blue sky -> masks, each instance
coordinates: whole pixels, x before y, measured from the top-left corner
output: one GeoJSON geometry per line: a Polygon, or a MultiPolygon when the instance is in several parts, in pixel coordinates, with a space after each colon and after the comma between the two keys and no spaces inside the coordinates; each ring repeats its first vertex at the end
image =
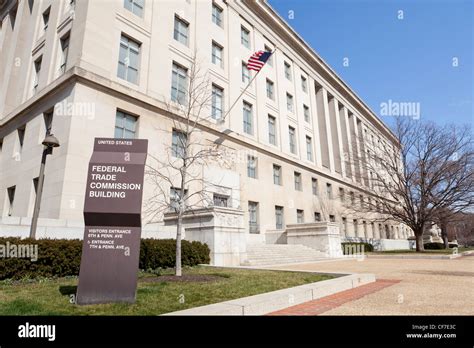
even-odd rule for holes
{"type": "MultiPolygon", "coordinates": [[[[473,23],[474,1],[470,0],[269,0],[270,4],[371,108],[379,117],[382,111],[381,102],[419,102],[421,118],[435,121],[439,123],[474,124],[473,92],[474,88],[473,57],[473,23]],[[348,67],[343,66],[344,58],[348,58],[348,67]],[[293,10],[294,19],[288,18],[293,10]],[[457,57],[458,67],[454,66],[457,57]]],[[[381,116],[389,124],[393,117],[381,116]]]]}

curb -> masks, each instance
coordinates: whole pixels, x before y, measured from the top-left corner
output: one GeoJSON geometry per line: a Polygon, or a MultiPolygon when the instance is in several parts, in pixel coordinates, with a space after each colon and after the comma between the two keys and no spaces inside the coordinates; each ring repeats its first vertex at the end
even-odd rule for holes
{"type": "Polygon", "coordinates": [[[376,259],[455,259],[460,258],[460,257],[469,255],[474,254],[473,250],[460,253],[456,254],[440,255],[412,255],[408,254],[402,255],[366,255],[367,258],[376,259]]]}
{"type": "Polygon", "coordinates": [[[346,290],[354,288],[370,283],[375,282],[375,274],[347,274],[347,273],[337,278],[321,281],[294,287],[251,296],[209,305],[163,314],[166,316],[187,315],[263,315],[280,310],[306,302],[314,300],[346,290]]]}

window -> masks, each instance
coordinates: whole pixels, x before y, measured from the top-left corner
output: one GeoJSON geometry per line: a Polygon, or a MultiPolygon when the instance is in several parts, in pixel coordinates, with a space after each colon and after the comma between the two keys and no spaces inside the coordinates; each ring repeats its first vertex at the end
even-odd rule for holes
{"type": "MultiPolygon", "coordinates": [[[[267,63],[269,66],[273,66],[273,54],[268,58],[267,63]]],[[[268,52],[272,52],[273,50],[269,46],[265,45],[264,46],[264,50],[268,52]]]]}
{"type": "Polygon", "coordinates": [[[285,77],[289,80],[291,80],[291,67],[289,63],[285,61],[284,63],[284,67],[285,77]]]}
{"type": "Polygon", "coordinates": [[[26,129],[26,125],[24,125],[17,129],[19,139],[20,147],[23,147],[25,135],[26,129]]]}
{"type": "Polygon", "coordinates": [[[140,17],[142,17],[144,4],[144,0],[124,0],[124,7],[136,15],[140,17]]]}
{"type": "Polygon", "coordinates": [[[242,25],[241,28],[241,44],[250,49],[250,31],[244,27],[242,25]]]}
{"type": "Polygon", "coordinates": [[[305,78],[302,74],[301,79],[301,85],[303,92],[305,92],[306,94],[307,90],[307,81],[306,76],[305,78]]]}
{"type": "Polygon", "coordinates": [[[271,80],[267,79],[266,80],[266,89],[267,97],[272,100],[274,100],[274,84],[271,80]]]}
{"type": "Polygon", "coordinates": [[[275,145],[277,144],[276,139],[276,118],[272,116],[269,115],[268,118],[268,129],[269,143],[273,145],[275,145]]]}
{"type": "Polygon", "coordinates": [[[294,182],[295,190],[302,191],[301,175],[302,174],[298,172],[294,172],[294,182]]]}
{"type": "Polygon", "coordinates": [[[359,195],[360,206],[361,208],[365,208],[364,200],[363,195],[359,195]]]}
{"type": "Polygon", "coordinates": [[[135,138],[136,128],[137,117],[118,110],[117,110],[116,114],[115,133],[115,138],[131,139],[135,138]]]}
{"type": "Polygon", "coordinates": [[[252,105],[244,101],[243,104],[243,128],[244,132],[250,135],[253,135],[253,120],[252,109],[252,105]]]}
{"type": "Polygon", "coordinates": [[[284,208],[281,206],[275,206],[275,215],[276,225],[276,229],[283,229],[284,225],[284,208]]]}
{"type": "Polygon", "coordinates": [[[223,14],[223,10],[215,4],[213,2],[212,7],[212,22],[221,27],[223,26],[222,20],[223,14]]]}
{"type": "Polygon", "coordinates": [[[177,16],[175,16],[174,25],[174,39],[179,42],[187,46],[188,46],[189,26],[189,24],[182,19],[177,16]]]}
{"type": "Polygon", "coordinates": [[[332,199],[332,185],[329,183],[326,184],[326,189],[327,197],[330,199],[332,199]]]}
{"type": "Polygon", "coordinates": [[[281,166],[273,164],[273,180],[275,185],[282,185],[281,168],[281,166]]]}
{"type": "Polygon", "coordinates": [[[184,156],[185,149],[187,145],[187,137],[186,133],[173,129],[172,134],[172,156],[175,157],[179,158],[183,158],[184,156]]]}
{"type": "Polygon", "coordinates": [[[336,222],[336,220],[335,215],[329,215],[329,218],[330,222],[336,222]]]}
{"type": "Polygon", "coordinates": [[[228,207],[229,201],[229,196],[213,193],[213,205],[217,207],[228,207]]]}
{"type": "Polygon", "coordinates": [[[259,203],[250,201],[248,202],[249,222],[249,232],[252,233],[259,233],[258,214],[258,204],[259,203]]]}
{"type": "MultiPolygon", "coordinates": [[[[177,211],[179,208],[179,204],[181,192],[182,190],[179,188],[171,187],[170,190],[170,207],[172,211],[177,211]]],[[[184,195],[183,199],[184,201],[187,194],[187,190],[184,190],[184,195]]]]}
{"type": "Polygon", "coordinates": [[[7,211],[8,216],[12,216],[13,211],[14,201],[15,196],[16,186],[12,186],[8,188],[7,189],[7,193],[9,201],[8,212],[7,211]]]}
{"type": "Polygon", "coordinates": [[[304,223],[304,210],[297,209],[297,223],[304,223]]]}
{"type": "Polygon", "coordinates": [[[293,96],[291,94],[287,93],[286,92],[287,105],[287,109],[288,111],[293,112],[293,96]]]}
{"type": "Polygon", "coordinates": [[[53,111],[50,111],[43,113],[44,124],[45,124],[46,135],[51,134],[53,117],[53,111]]]}
{"type": "Polygon", "coordinates": [[[222,68],[223,66],[223,47],[214,42],[212,42],[212,63],[222,68]]]}
{"type": "Polygon", "coordinates": [[[307,136],[306,137],[306,144],[307,160],[312,161],[313,161],[312,141],[311,137],[307,136]]]}
{"type": "Polygon", "coordinates": [[[310,122],[310,111],[308,106],[307,105],[303,105],[304,114],[304,118],[305,122],[310,122]]]}
{"type": "Polygon", "coordinates": [[[257,158],[254,156],[248,155],[247,162],[247,173],[248,177],[257,179],[257,158]]]}
{"type": "Polygon", "coordinates": [[[312,178],[312,191],[313,195],[318,195],[318,180],[316,178],[312,178]]]}
{"type": "Polygon", "coordinates": [[[339,190],[339,197],[342,203],[343,201],[344,203],[344,188],[340,187],[339,190]]]}
{"type": "Polygon", "coordinates": [[[353,191],[351,191],[350,194],[350,201],[353,206],[355,203],[355,196],[353,191]]]}
{"type": "Polygon", "coordinates": [[[213,84],[212,87],[212,118],[215,119],[221,119],[223,115],[223,89],[213,84]]]}
{"type": "Polygon", "coordinates": [[[64,73],[66,70],[67,61],[69,48],[69,42],[70,36],[68,32],[60,41],[61,51],[60,70],[61,73],[64,73]]]}
{"type": "Polygon", "coordinates": [[[294,154],[296,154],[296,143],[295,128],[294,128],[290,126],[289,129],[289,140],[290,152],[294,154]]]}
{"type": "Polygon", "coordinates": [[[180,104],[186,104],[187,88],[187,70],[181,66],[173,62],[172,72],[171,95],[171,100],[176,102],[180,104]]]}
{"type": "Polygon", "coordinates": [[[353,220],[354,232],[355,236],[358,237],[358,223],[357,219],[355,219],[353,220]]]}
{"type": "Polygon", "coordinates": [[[48,7],[48,9],[44,11],[42,15],[43,21],[43,27],[44,31],[46,31],[48,27],[49,23],[50,13],[50,7],[48,7]]]}
{"type": "Polygon", "coordinates": [[[319,212],[314,212],[314,221],[318,222],[321,221],[321,213],[319,212]]]}
{"type": "Polygon", "coordinates": [[[251,73],[247,66],[248,65],[244,62],[242,62],[242,82],[245,83],[249,83],[251,78],[251,73]]]}
{"type": "Polygon", "coordinates": [[[342,217],[342,226],[343,234],[346,235],[347,235],[347,219],[344,217],[342,217]]]}
{"type": "Polygon", "coordinates": [[[138,82],[139,62],[140,44],[126,36],[122,35],[120,42],[120,49],[119,54],[118,71],[117,76],[120,78],[132,83],[137,84],[138,82]]]}
{"type": "Polygon", "coordinates": [[[33,92],[36,93],[38,88],[40,75],[42,62],[42,56],[40,56],[36,61],[35,59],[34,66],[35,72],[33,86],[33,92]]]}

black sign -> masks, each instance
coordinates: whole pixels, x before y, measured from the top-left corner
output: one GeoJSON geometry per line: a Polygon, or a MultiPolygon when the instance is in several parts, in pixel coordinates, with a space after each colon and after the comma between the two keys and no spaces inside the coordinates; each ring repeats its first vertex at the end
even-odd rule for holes
{"type": "Polygon", "coordinates": [[[136,139],[123,139],[95,138],[94,149],[89,165],[84,210],[85,228],[77,297],[77,304],[90,304],[114,302],[135,302],[141,233],[141,215],[144,169],[147,152],[148,141],[136,139]]]}

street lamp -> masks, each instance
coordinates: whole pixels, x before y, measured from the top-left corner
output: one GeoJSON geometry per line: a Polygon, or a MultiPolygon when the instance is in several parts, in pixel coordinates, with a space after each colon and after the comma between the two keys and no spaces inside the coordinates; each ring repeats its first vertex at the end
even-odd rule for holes
{"type": "Polygon", "coordinates": [[[53,134],[47,134],[45,138],[42,143],[44,146],[41,163],[39,176],[38,180],[36,196],[33,215],[31,224],[30,233],[30,238],[35,239],[36,235],[37,224],[40,208],[41,199],[44,180],[44,174],[46,159],[47,155],[52,154],[53,148],[61,146],[58,140],[53,134]]]}

